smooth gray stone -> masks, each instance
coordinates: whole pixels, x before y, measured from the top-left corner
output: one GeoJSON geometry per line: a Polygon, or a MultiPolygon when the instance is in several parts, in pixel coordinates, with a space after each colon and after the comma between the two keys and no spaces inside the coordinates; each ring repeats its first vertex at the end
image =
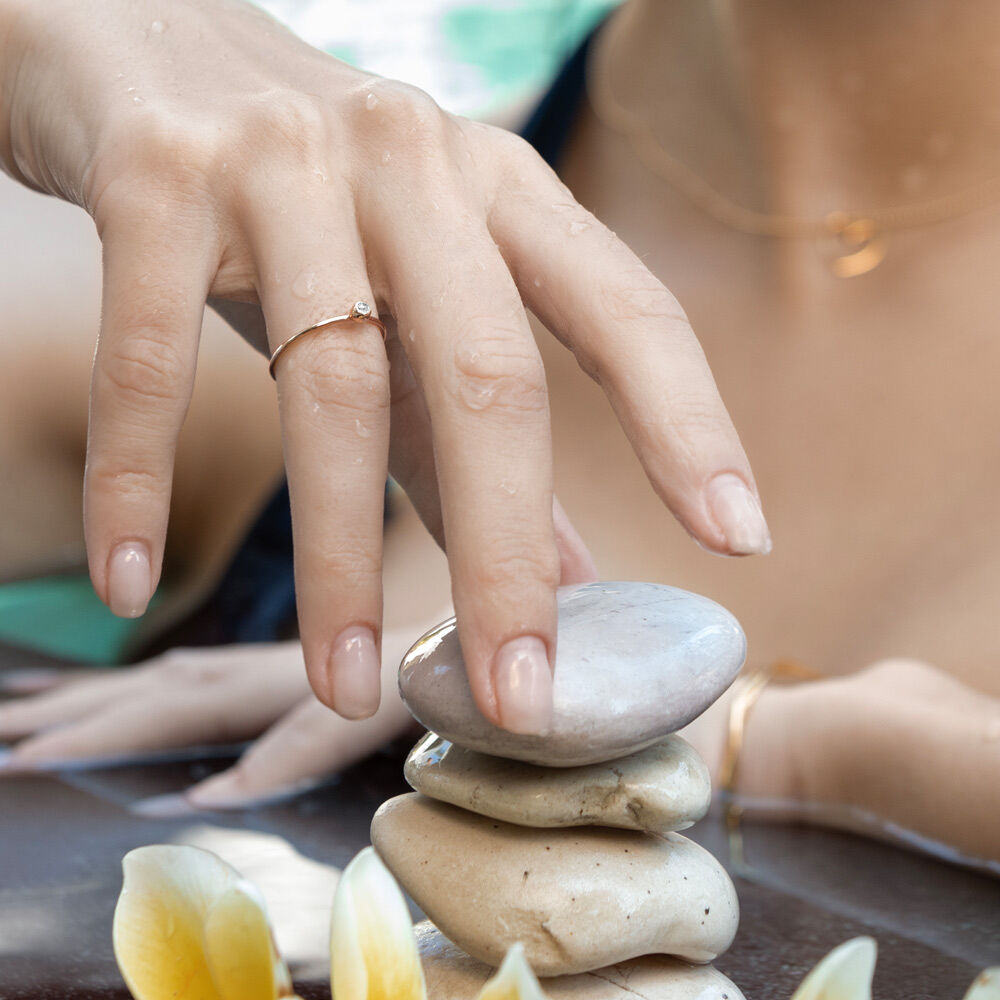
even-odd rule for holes
{"type": "Polygon", "coordinates": [[[411,752],[403,769],[407,781],[417,792],[479,814],[523,826],[546,828],[598,826],[662,833],[687,829],[704,816],[712,800],[709,770],[694,749],[678,735],[671,735],[621,760],[572,768],[553,769],[481,754],[456,746],[431,733],[424,737],[411,752]]]}
{"type": "Polygon", "coordinates": [[[380,857],[408,894],[444,935],[473,957],[498,966],[509,948],[520,941],[533,970],[542,977],[587,972],[649,954],[671,955],[696,964],[710,963],[731,944],[738,925],[738,903],[733,885],[720,863],[697,844],[674,832],[661,836],[604,828],[532,829],[490,819],[411,793],[386,801],[373,818],[370,838],[380,857]]]}
{"type": "MultiPolygon", "coordinates": [[[[647,956],[590,972],[541,980],[540,984],[547,1000],[744,1000],[743,993],[726,977],[709,965],[698,966],[664,956],[647,956]]],[[[430,922],[424,921],[414,928],[424,970],[429,1000],[474,1000],[495,970],[471,957],[449,941],[430,922]]]]}
{"type": "Polygon", "coordinates": [[[711,600],[671,587],[649,583],[607,582],[562,588],[559,593],[559,628],[553,692],[554,722],[548,736],[518,736],[491,724],[479,712],[471,695],[454,617],[423,636],[405,656],[399,672],[400,692],[411,712],[425,727],[455,744],[490,755],[555,767],[569,767],[612,760],[631,754],[684,727],[709,707],[732,683],[744,662],[746,647],[743,631],[733,616],[711,600]]]}

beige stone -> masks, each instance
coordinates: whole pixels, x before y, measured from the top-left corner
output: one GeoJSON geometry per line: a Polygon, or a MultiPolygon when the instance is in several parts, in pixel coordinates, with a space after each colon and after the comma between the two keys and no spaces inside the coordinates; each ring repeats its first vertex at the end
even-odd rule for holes
{"type": "Polygon", "coordinates": [[[405,778],[414,789],[430,797],[493,818],[530,827],[601,826],[661,833],[689,828],[706,813],[711,799],[711,783],[707,768],[693,748],[678,736],[669,736],[653,746],[616,761],[573,768],[551,769],[476,753],[429,734],[411,752],[405,766],[405,778]]]}
{"type": "Polygon", "coordinates": [[[520,940],[537,975],[548,976],[585,972],[647,954],[668,954],[701,964],[711,961],[730,945],[738,923],[738,904],[732,883],[719,863],[700,847],[675,832],[658,837],[631,831],[591,828],[547,830],[525,828],[483,817],[412,793],[389,800],[375,815],[371,831],[374,847],[395,876],[441,932],[475,958],[497,966],[510,946],[520,940]]]}
{"type": "MultiPolygon", "coordinates": [[[[744,1000],[742,993],[730,980],[709,965],[694,965],[664,956],[648,956],[591,972],[540,980],[547,1000],[744,1000]]],[[[430,922],[422,922],[415,929],[428,989],[428,1000],[475,1000],[484,983],[494,974],[494,969],[470,957],[449,941],[430,922]]]]}

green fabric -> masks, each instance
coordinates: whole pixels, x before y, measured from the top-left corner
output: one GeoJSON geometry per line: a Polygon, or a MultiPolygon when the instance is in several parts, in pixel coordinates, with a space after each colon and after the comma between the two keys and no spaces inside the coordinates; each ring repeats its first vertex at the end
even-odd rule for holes
{"type": "Polygon", "coordinates": [[[0,584],[0,641],[55,656],[88,663],[111,665],[122,662],[141,623],[141,619],[123,619],[112,614],[96,595],[88,577],[82,574],[44,578],[0,584]]]}
{"type": "Polygon", "coordinates": [[[522,0],[514,3],[496,4],[478,3],[460,4],[445,10],[441,16],[441,28],[447,44],[449,57],[457,63],[475,66],[481,74],[495,104],[518,97],[531,90],[543,87],[555,74],[562,62],[596,24],[617,5],[618,0],[522,0]]]}

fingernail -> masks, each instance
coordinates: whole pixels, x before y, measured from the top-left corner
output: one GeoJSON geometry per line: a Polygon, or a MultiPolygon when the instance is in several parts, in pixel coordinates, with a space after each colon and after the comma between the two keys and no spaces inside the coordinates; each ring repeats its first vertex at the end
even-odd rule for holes
{"type": "MultiPolygon", "coordinates": [[[[330,776],[305,777],[286,785],[255,792],[250,792],[237,769],[222,772],[200,783],[182,796],[189,812],[193,809],[211,809],[215,810],[256,808],[265,805],[270,805],[294,797],[312,789],[328,780],[330,776]]],[[[156,799],[143,800],[156,808],[156,799]]],[[[166,799],[172,796],[161,796],[166,799]]]]}
{"type": "Polygon", "coordinates": [[[538,637],[520,637],[506,643],[497,653],[494,663],[494,683],[501,725],[510,732],[522,735],[545,735],[551,727],[553,707],[552,700],[552,676],[545,645],[538,637]]]}
{"type": "Polygon", "coordinates": [[[183,797],[190,807],[199,808],[224,808],[231,805],[235,802],[241,802],[247,798],[246,790],[240,787],[235,775],[227,770],[206,779],[187,791],[183,797]]]}
{"type": "Polygon", "coordinates": [[[329,659],[329,689],[333,708],[341,715],[348,719],[357,720],[367,718],[375,714],[379,706],[381,691],[379,654],[372,629],[362,626],[351,626],[344,630],[332,644],[329,659]]]}
{"type": "Polygon", "coordinates": [[[197,812],[200,803],[191,803],[185,795],[176,793],[170,793],[150,797],[136,801],[129,807],[129,811],[134,814],[149,818],[176,818],[190,816],[197,812]]]}
{"type": "Polygon", "coordinates": [[[141,543],[127,542],[118,546],[110,556],[108,574],[108,606],[115,615],[126,618],[137,618],[145,612],[152,593],[152,577],[150,557],[147,547],[141,543]]]}
{"type": "Polygon", "coordinates": [[[707,499],[711,515],[724,536],[728,552],[733,555],[767,554],[772,548],[771,536],[758,500],[740,477],[730,472],[716,477],[708,486],[707,499]]]}

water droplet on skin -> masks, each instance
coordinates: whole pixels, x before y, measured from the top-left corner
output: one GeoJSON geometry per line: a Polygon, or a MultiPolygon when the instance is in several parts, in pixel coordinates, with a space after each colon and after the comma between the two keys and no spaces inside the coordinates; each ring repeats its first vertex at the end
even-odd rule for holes
{"type": "Polygon", "coordinates": [[[126,93],[131,95],[135,92],[136,88],[133,86],[126,89],[126,93]]]}
{"type": "Polygon", "coordinates": [[[314,175],[319,179],[321,183],[326,184],[328,181],[328,175],[323,171],[317,168],[313,170],[314,175]]]}
{"type": "Polygon", "coordinates": [[[163,21],[155,20],[150,24],[150,32],[154,34],[162,34],[165,30],[166,26],[163,21]]]}
{"type": "Polygon", "coordinates": [[[137,279],[137,283],[144,286],[148,284],[151,279],[151,272],[145,272],[137,279]]]}
{"type": "Polygon", "coordinates": [[[136,95],[132,98],[134,103],[139,104],[144,103],[144,99],[140,96],[136,95]]]}
{"type": "Polygon", "coordinates": [[[384,164],[388,164],[391,160],[391,153],[388,151],[384,151],[381,156],[381,162],[384,164]]]}
{"type": "Polygon", "coordinates": [[[437,201],[433,200],[432,201],[431,203],[434,210],[440,210],[440,205],[437,201]]]}
{"type": "Polygon", "coordinates": [[[408,338],[411,342],[415,341],[416,333],[415,329],[411,328],[408,332],[408,338]]]}
{"type": "Polygon", "coordinates": [[[375,94],[369,93],[366,98],[366,108],[369,110],[373,110],[377,107],[378,103],[378,99],[375,94]]]}
{"type": "Polygon", "coordinates": [[[569,227],[569,234],[576,236],[586,231],[591,227],[588,223],[577,221],[573,221],[569,227]]]}
{"type": "Polygon", "coordinates": [[[314,414],[318,414],[321,408],[319,403],[314,401],[312,404],[311,409],[314,414]]]}
{"type": "Polygon", "coordinates": [[[358,465],[359,466],[364,464],[364,457],[360,456],[354,459],[354,465],[358,465]]]}
{"type": "Polygon", "coordinates": [[[298,276],[293,283],[291,291],[294,296],[300,299],[305,300],[311,299],[315,294],[317,286],[317,276],[315,272],[309,271],[303,271],[298,276]]]}
{"type": "Polygon", "coordinates": [[[540,288],[542,286],[542,282],[541,279],[536,277],[533,282],[533,283],[536,288],[540,288]]]}
{"type": "Polygon", "coordinates": [[[493,403],[496,391],[494,387],[483,387],[469,388],[463,391],[463,397],[466,404],[470,409],[479,411],[487,408],[493,403]]]}
{"type": "Polygon", "coordinates": [[[369,428],[364,425],[359,419],[355,419],[355,427],[357,435],[362,438],[367,438],[371,436],[371,432],[369,428]]]}
{"type": "Polygon", "coordinates": [[[501,490],[505,493],[510,496],[514,496],[517,492],[517,488],[511,485],[504,481],[499,484],[501,490]]]}

